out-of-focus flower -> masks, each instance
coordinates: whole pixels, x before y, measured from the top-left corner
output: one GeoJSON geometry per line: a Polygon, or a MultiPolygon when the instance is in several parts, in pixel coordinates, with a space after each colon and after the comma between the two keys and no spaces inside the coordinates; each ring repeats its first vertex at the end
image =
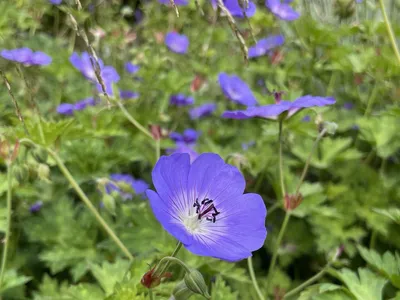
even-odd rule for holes
{"type": "Polygon", "coordinates": [[[48,1],[54,5],[58,5],[62,3],[62,0],[50,0],[48,1]]]}
{"type": "Polygon", "coordinates": [[[332,97],[323,97],[307,95],[302,97],[301,97],[292,102],[284,100],[280,100],[275,104],[268,105],[255,107],[250,107],[246,110],[226,111],[222,114],[222,118],[240,119],[259,118],[263,118],[275,120],[283,113],[285,112],[286,114],[285,118],[287,119],[299,111],[304,108],[315,107],[319,107],[333,104],[337,101],[332,97]]]}
{"type": "Polygon", "coordinates": [[[258,103],[247,84],[243,81],[236,75],[229,75],[225,73],[220,73],[218,78],[220,86],[225,96],[229,99],[236,103],[248,106],[253,106],[258,103]]]}
{"type": "Polygon", "coordinates": [[[189,128],[189,129],[184,130],[183,134],[181,134],[177,132],[171,132],[169,137],[177,143],[183,142],[184,143],[188,145],[193,144],[195,144],[200,134],[199,132],[194,129],[189,128]]]}
{"type": "Polygon", "coordinates": [[[353,109],[354,105],[353,103],[347,102],[343,104],[343,108],[347,110],[349,110],[353,109]]]}
{"type": "Polygon", "coordinates": [[[73,115],[75,107],[75,105],[74,104],[66,103],[62,103],[56,108],[57,113],[65,115],[73,115]]]}
{"type": "Polygon", "coordinates": [[[189,97],[182,94],[175,94],[170,97],[170,103],[171,105],[182,106],[186,106],[194,104],[194,99],[193,97],[189,97]]]}
{"type": "Polygon", "coordinates": [[[135,193],[135,194],[143,196],[145,195],[145,191],[149,188],[149,185],[144,181],[139,179],[135,179],[135,178],[128,174],[111,174],[110,178],[114,183],[111,182],[106,185],[106,193],[110,194],[111,192],[116,191],[126,200],[128,199],[132,199],[133,196],[132,193],[124,191],[116,184],[121,183],[122,183],[127,185],[131,187],[135,193]]]}
{"type": "MultiPolygon", "coordinates": [[[[97,89],[99,92],[103,92],[101,86],[96,77],[95,69],[93,68],[90,56],[87,52],[83,52],[80,57],[75,51],[70,57],[70,61],[74,67],[80,71],[87,79],[97,84],[97,89]]],[[[119,81],[120,77],[114,67],[110,66],[105,66],[102,60],[98,58],[98,62],[100,69],[100,75],[104,82],[106,91],[110,95],[112,95],[112,83],[115,83],[119,81]]]]}
{"type": "Polygon", "coordinates": [[[190,117],[192,120],[211,115],[216,109],[217,107],[218,106],[214,103],[207,103],[191,109],[190,109],[189,113],[190,117]]]}
{"type": "Polygon", "coordinates": [[[281,19],[287,21],[292,21],[298,19],[301,15],[293,9],[289,4],[292,1],[285,1],[281,4],[281,0],[266,0],[265,3],[266,7],[276,16],[281,19]]]}
{"type": "MultiPolygon", "coordinates": [[[[174,0],[175,4],[178,6],[184,6],[188,5],[188,0],[174,0]]],[[[170,5],[170,0],[159,0],[159,3],[166,5],[170,5]]]]}
{"type": "Polygon", "coordinates": [[[17,62],[22,64],[26,66],[37,65],[45,66],[46,65],[50,64],[52,60],[52,58],[43,52],[40,51],[34,52],[30,49],[25,47],[23,48],[19,48],[10,50],[6,50],[6,49],[1,51],[0,56],[8,60],[17,62]]]}
{"type": "MultiPolygon", "coordinates": [[[[234,18],[235,17],[240,18],[244,18],[245,16],[243,12],[243,9],[245,12],[247,17],[251,17],[255,14],[256,10],[256,6],[252,1],[248,1],[248,7],[245,9],[242,8],[239,3],[240,0],[223,0],[223,2],[225,6],[234,18]]],[[[217,0],[211,0],[212,5],[216,8],[217,6],[217,0]]]]}
{"type": "Polygon", "coordinates": [[[170,32],[166,34],[165,39],[165,43],[168,48],[172,51],[179,54],[186,54],[188,50],[189,44],[189,40],[185,35],[181,35],[175,32],[170,32]]]}
{"type": "Polygon", "coordinates": [[[283,45],[283,44],[285,40],[283,36],[281,35],[273,35],[275,36],[270,36],[264,39],[259,40],[256,44],[255,46],[249,48],[248,51],[249,58],[260,57],[258,56],[263,56],[269,53],[271,49],[283,45]]]}
{"type": "Polygon", "coordinates": [[[250,148],[254,146],[256,143],[255,141],[249,141],[251,142],[243,143],[242,144],[242,148],[245,152],[246,151],[250,148]]]}
{"type": "Polygon", "coordinates": [[[255,193],[243,194],[245,187],[245,181],[243,176],[237,168],[225,163],[219,155],[211,153],[200,154],[191,164],[189,154],[174,154],[168,157],[162,156],[156,164],[152,172],[152,178],[156,191],[146,190],[154,214],[165,230],[182,242],[186,249],[197,255],[213,257],[228,261],[239,261],[252,255],[252,251],[256,251],[263,246],[267,233],[265,225],[266,211],[265,205],[261,197],[255,193]]]}
{"type": "Polygon", "coordinates": [[[92,97],[88,98],[87,98],[80,101],[76,102],[74,106],[74,110],[78,110],[79,111],[84,109],[88,106],[92,106],[96,105],[96,100],[92,97]]]}
{"type": "Polygon", "coordinates": [[[42,201],[38,201],[36,202],[30,206],[29,210],[32,214],[33,213],[39,212],[43,205],[43,202],[42,201]]]}
{"type": "Polygon", "coordinates": [[[139,94],[135,92],[128,90],[120,90],[120,98],[123,99],[129,99],[138,98],[139,96],[139,94]]]}
{"type": "Polygon", "coordinates": [[[137,73],[139,71],[140,67],[139,65],[135,65],[130,62],[126,62],[128,63],[125,63],[125,69],[128,73],[133,74],[137,73]]]}

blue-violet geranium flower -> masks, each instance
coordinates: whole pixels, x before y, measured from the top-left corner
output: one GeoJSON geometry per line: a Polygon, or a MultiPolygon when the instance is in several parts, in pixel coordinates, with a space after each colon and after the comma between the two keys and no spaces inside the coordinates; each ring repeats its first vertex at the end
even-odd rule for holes
{"type": "Polygon", "coordinates": [[[283,44],[285,40],[283,36],[281,35],[273,35],[275,36],[270,36],[266,38],[262,39],[257,42],[255,46],[249,47],[248,52],[249,58],[260,57],[258,56],[263,56],[269,53],[271,49],[283,45],[283,44]]]}
{"type": "Polygon", "coordinates": [[[251,256],[253,251],[257,250],[263,246],[267,233],[265,225],[266,208],[261,196],[251,193],[243,194],[245,187],[245,181],[243,176],[237,168],[225,163],[219,155],[211,153],[203,153],[192,164],[188,154],[174,154],[168,157],[163,155],[156,164],[152,172],[152,178],[156,191],[150,190],[146,192],[155,216],[166,231],[182,242],[186,249],[197,255],[213,257],[228,261],[237,261],[251,256]]]}
{"type": "Polygon", "coordinates": [[[28,66],[37,65],[44,66],[49,64],[52,62],[52,58],[43,52],[39,51],[34,52],[30,49],[25,47],[23,48],[19,48],[10,50],[6,50],[6,49],[1,51],[0,56],[8,60],[17,62],[23,64],[24,66],[28,66]]]}
{"type": "Polygon", "coordinates": [[[276,16],[281,19],[287,21],[292,21],[298,19],[301,15],[293,9],[289,4],[292,1],[284,1],[281,4],[281,0],[266,0],[265,3],[266,7],[276,16]]]}
{"type": "Polygon", "coordinates": [[[217,107],[218,106],[214,103],[207,103],[191,109],[190,108],[189,113],[190,117],[192,120],[211,115],[216,109],[217,107]]]}
{"type": "MultiPolygon", "coordinates": [[[[143,196],[145,195],[145,191],[149,188],[149,185],[144,181],[139,179],[135,179],[135,178],[128,174],[111,174],[110,176],[111,180],[115,182],[116,183],[120,182],[124,183],[128,185],[132,188],[135,193],[135,194],[143,196]]],[[[132,199],[133,195],[130,193],[122,191],[120,187],[119,187],[115,184],[110,182],[106,186],[106,192],[109,194],[114,191],[116,191],[121,195],[123,199],[127,200],[128,199],[132,199]]]]}
{"type": "Polygon", "coordinates": [[[241,80],[238,76],[234,75],[229,75],[225,73],[220,73],[218,78],[220,86],[225,96],[234,102],[240,104],[248,106],[253,106],[258,103],[251,90],[245,82],[241,80]]]}
{"type": "Polygon", "coordinates": [[[186,54],[188,50],[189,44],[189,40],[185,35],[181,35],[175,32],[170,32],[166,34],[165,39],[165,43],[168,48],[172,51],[179,54],[186,54]]]}
{"type": "Polygon", "coordinates": [[[186,106],[194,104],[194,98],[192,97],[186,96],[182,94],[174,94],[176,95],[171,95],[170,99],[170,103],[171,105],[182,106],[186,106]]]}

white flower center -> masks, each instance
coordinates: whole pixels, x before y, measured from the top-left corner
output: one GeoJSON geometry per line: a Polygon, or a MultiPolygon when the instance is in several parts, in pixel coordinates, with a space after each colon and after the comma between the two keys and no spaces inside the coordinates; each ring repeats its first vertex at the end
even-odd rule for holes
{"type": "Polygon", "coordinates": [[[192,207],[196,210],[190,209],[188,215],[181,216],[182,223],[190,234],[195,234],[200,232],[205,229],[205,225],[211,223],[216,223],[216,217],[221,213],[214,207],[213,200],[206,198],[200,202],[197,198],[192,207]]]}

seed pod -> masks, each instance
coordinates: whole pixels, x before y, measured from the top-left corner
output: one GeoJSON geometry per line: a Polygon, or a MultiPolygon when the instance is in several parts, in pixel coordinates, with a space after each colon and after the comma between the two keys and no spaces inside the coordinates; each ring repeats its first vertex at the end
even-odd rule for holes
{"type": "Polygon", "coordinates": [[[171,299],[178,300],[184,300],[189,299],[193,294],[194,296],[194,292],[193,292],[187,287],[186,283],[182,280],[177,284],[172,293],[172,295],[171,299]]]}
{"type": "Polygon", "coordinates": [[[36,147],[31,153],[35,160],[40,163],[45,163],[47,162],[48,154],[46,150],[44,148],[40,147],[36,147]]]}
{"type": "Polygon", "coordinates": [[[194,269],[190,269],[186,274],[184,278],[184,281],[186,285],[191,291],[195,293],[200,294],[207,298],[210,298],[210,295],[208,293],[208,289],[204,279],[202,275],[198,270],[194,269]]]}

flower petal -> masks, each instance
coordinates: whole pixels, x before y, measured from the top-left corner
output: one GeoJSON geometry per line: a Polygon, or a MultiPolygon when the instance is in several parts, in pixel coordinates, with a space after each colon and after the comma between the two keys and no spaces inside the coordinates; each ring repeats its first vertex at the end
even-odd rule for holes
{"type": "Polygon", "coordinates": [[[165,230],[176,238],[185,245],[191,244],[192,238],[188,233],[185,228],[182,224],[172,206],[168,205],[165,200],[160,198],[159,194],[151,190],[147,190],[146,194],[149,200],[151,207],[156,218],[161,224],[165,230]]]}
{"type": "Polygon", "coordinates": [[[306,95],[306,96],[300,97],[293,102],[292,107],[299,108],[305,108],[317,106],[322,106],[331,105],[337,102],[336,101],[333,97],[325,97],[306,95]]]}
{"type": "Polygon", "coordinates": [[[179,215],[180,213],[187,212],[189,207],[193,205],[193,203],[189,202],[187,196],[188,176],[190,168],[190,156],[186,153],[178,153],[167,156],[162,156],[156,164],[152,172],[153,183],[160,197],[167,207],[171,207],[171,210],[175,211],[175,215],[179,215]]]}

